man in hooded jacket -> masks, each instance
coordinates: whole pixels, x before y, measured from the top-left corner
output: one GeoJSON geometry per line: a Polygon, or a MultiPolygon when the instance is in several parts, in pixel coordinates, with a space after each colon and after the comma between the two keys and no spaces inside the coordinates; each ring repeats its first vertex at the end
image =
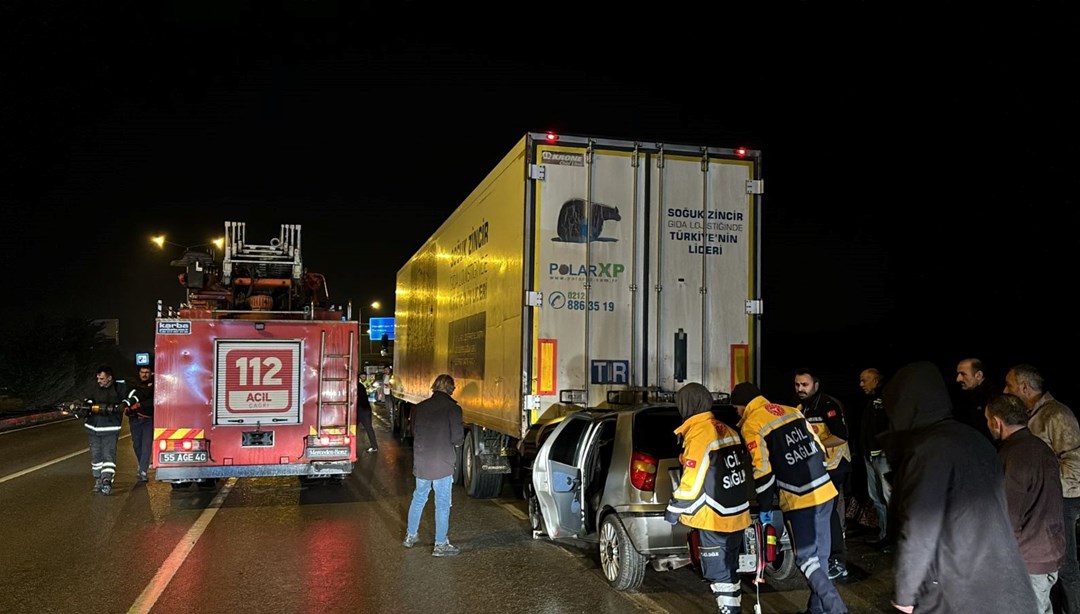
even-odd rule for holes
{"type": "Polygon", "coordinates": [[[899,611],[923,614],[952,612],[1030,614],[1036,613],[1036,598],[1008,518],[1000,458],[989,440],[954,418],[949,394],[940,371],[929,361],[911,363],[900,369],[885,388],[883,399],[892,430],[881,437],[892,471],[891,515],[898,528],[894,605],[899,611]]]}
{"type": "Polygon", "coordinates": [[[681,480],[667,508],[665,518],[672,524],[680,523],[698,529],[702,575],[708,580],[721,614],[739,614],[741,610],[741,586],[738,576],[738,557],[743,545],[743,532],[750,524],[748,490],[749,476],[741,439],[738,433],[712,415],[713,396],[701,383],[688,383],[675,394],[675,403],[684,421],[674,433],[683,440],[683,451],[679,458],[682,468],[681,480]]]}

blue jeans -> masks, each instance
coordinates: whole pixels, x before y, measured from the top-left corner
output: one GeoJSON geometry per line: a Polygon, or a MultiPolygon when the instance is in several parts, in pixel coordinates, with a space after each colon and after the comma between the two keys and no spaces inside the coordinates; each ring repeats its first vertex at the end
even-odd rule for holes
{"type": "Polygon", "coordinates": [[[129,419],[129,424],[132,443],[137,460],[138,466],[138,471],[146,473],[150,465],[152,452],[153,434],[153,418],[143,418],[133,417],[129,419]]]}
{"type": "Polygon", "coordinates": [[[430,491],[433,489],[435,493],[435,544],[447,544],[447,536],[453,479],[452,475],[434,480],[429,480],[417,477],[415,480],[416,484],[408,514],[408,520],[407,535],[417,535],[421,517],[426,506],[430,491]]]}
{"type": "Polygon", "coordinates": [[[797,565],[807,579],[810,590],[808,609],[809,614],[846,614],[848,611],[837,590],[827,575],[829,554],[831,549],[831,517],[835,501],[829,501],[809,508],[788,511],[784,511],[784,519],[788,526],[797,565]]]}
{"type": "Polygon", "coordinates": [[[864,459],[867,475],[867,485],[868,493],[877,515],[879,527],[878,538],[884,540],[887,536],[887,520],[888,508],[892,489],[885,476],[890,470],[889,464],[884,453],[864,459]]]}

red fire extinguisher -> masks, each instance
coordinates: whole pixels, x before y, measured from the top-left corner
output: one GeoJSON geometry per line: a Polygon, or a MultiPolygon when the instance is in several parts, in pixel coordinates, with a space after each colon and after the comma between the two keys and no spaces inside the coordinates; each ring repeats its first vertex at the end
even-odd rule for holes
{"type": "Polygon", "coordinates": [[[778,538],[775,527],[770,523],[764,523],[764,529],[765,539],[764,558],[766,563],[770,563],[774,562],[776,558],[778,538]]]}

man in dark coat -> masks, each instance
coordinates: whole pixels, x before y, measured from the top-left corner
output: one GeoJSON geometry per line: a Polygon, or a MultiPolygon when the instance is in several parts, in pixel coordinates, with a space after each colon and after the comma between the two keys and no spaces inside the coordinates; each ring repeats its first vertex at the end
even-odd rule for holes
{"type": "Polygon", "coordinates": [[[154,414],[153,391],[154,382],[152,369],[148,364],[139,368],[138,379],[129,391],[123,402],[124,412],[128,419],[133,449],[136,456],[138,467],[136,479],[140,482],[148,482],[148,471],[151,462],[154,426],[153,419],[154,414]]]}
{"type": "Polygon", "coordinates": [[[984,412],[989,401],[1001,393],[1001,387],[992,381],[989,377],[982,361],[977,358],[966,358],[958,361],[956,381],[961,389],[957,407],[954,412],[959,420],[973,427],[989,439],[992,438],[988,428],[984,412]]]}
{"type": "Polygon", "coordinates": [[[457,456],[456,448],[462,445],[464,437],[462,409],[452,397],[455,387],[454,379],[449,374],[440,374],[432,385],[432,396],[413,407],[413,438],[415,487],[408,515],[407,533],[403,545],[407,548],[413,547],[418,539],[419,522],[431,491],[435,491],[435,545],[432,555],[438,557],[459,555],[459,549],[448,541],[447,536],[453,479],[457,456]]]}
{"type": "Polygon", "coordinates": [[[905,365],[885,388],[883,399],[892,429],[881,439],[893,473],[892,517],[898,526],[894,605],[899,611],[924,614],[954,612],[1035,614],[1036,598],[1008,518],[1001,461],[989,440],[953,418],[950,398],[940,371],[932,363],[923,361],[905,365]]]}
{"type": "Polygon", "coordinates": [[[984,410],[989,431],[994,439],[1001,442],[998,449],[1005,473],[1005,489],[1010,519],[1036,595],[1040,614],[1053,614],[1050,594],[1065,558],[1066,546],[1062,490],[1058,460],[1052,449],[1029,430],[1027,407],[1022,399],[1012,394],[1001,394],[991,399],[984,410]]]}

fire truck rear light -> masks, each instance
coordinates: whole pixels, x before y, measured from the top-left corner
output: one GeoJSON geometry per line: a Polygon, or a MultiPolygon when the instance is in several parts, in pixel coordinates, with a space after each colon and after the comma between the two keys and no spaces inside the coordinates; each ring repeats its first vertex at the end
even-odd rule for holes
{"type": "Polygon", "coordinates": [[[329,445],[330,441],[330,437],[328,436],[322,436],[319,441],[324,446],[329,445]]]}
{"type": "Polygon", "coordinates": [[[181,448],[185,451],[189,451],[193,449],[193,446],[191,440],[183,440],[181,444],[181,448]]]}
{"type": "Polygon", "coordinates": [[[350,436],[346,435],[343,439],[343,443],[346,445],[351,445],[352,441],[352,439],[350,436]]]}

